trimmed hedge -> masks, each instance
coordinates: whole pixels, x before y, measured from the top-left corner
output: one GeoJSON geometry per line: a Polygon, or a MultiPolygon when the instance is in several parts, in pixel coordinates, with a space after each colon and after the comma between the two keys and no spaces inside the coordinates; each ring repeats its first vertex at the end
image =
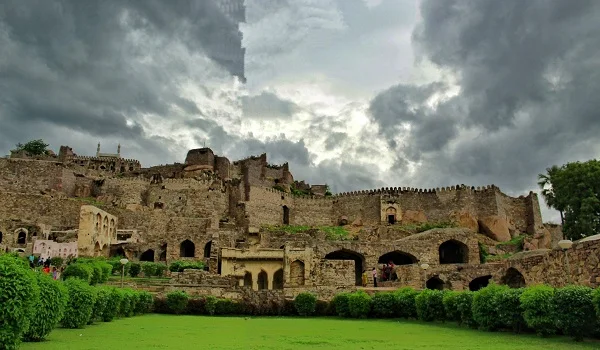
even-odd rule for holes
{"type": "Polygon", "coordinates": [[[445,320],[445,311],[443,302],[444,292],[440,290],[432,290],[426,289],[417,295],[415,299],[416,306],[418,318],[421,320],[429,322],[436,320],[445,320]]]}
{"type": "Polygon", "coordinates": [[[381,293],[376,293],[372,298],[372,307],[374,316],[380,318],[388,318],[396,316],[397,312],[397,298],[396,294],[388,292],[381,293]]]}
{"type": "Polygon", "coordinates": [[[92,277],[94,273],[94,269],[88,264],[77,262],[68,265],[64,270],[62,274],[62,280],[66,280],[70,278],[78,278],[84,281],[89,284],[92,280],[92,277]]]}
{"type": "Polygon", "coordinates": [[[95,300],[96,289],[91,286],[84,280],[77,278],[69,278],[64,283],[68,290],[69,299],[65,313],[61,323],[66,328],[81,328],[85,326],[91,318],[94,306],[95,300]]]}
{"type": "Polygon", "coordinates": [[[134,262],[130,262],[129,264],[130,266],[129,271],[129,275],[134,278],[138,276],[141,271],[141,267],[140,263],[134,262]]]}
{"type": "Polygon", "coordinates": [[[350,315],[349,302],[349,297],[350,293],[340,293],[336,295],[335,295],[333,299],[334,309],[338,316],[343,317],[349,317],[350,315]]]}
{"type": "Polygon", "coordinates": [[[348,306],[349,312],[351,317],[356,318],[364,318],[368,317],[371,311],[371,304],[372,300],[370,296],[365,292],[359,289],[359,291],[352,293],[348,296],[348,306]]]}
{"type": "Polygon", "coordinates": [[[34,276],[26,262],[19,258],[9,254],[4,255],[0,255],[0,321],[0,344],[6,349],[15,349],[19,346],[22,335],[28,331],[30,327],[30,321],[36,312],[35,308],[39,301],[40,296],[38,287],[34,276]]]}
{"type": "Polygon", "coordinates": [[[528,326],[536,331],[537,334],[543,336],[548,336],[553,334],[556,332],[555,319],[554,321],[555,314],[553,301],[554,297],[554,288],[546,286],[533,286],[535,287],[526,288],[520,297],[521,306],[523,310],[523,316],[528,326]]]}
{"type": "Polygon", "coordinates": [[[138,302],[136,305],[136,309],[135,313],[138,314],[143,314],[151,312],[153,308],[153,305],[154,299],[152,294],[148,292],[144,291],[140,292],[138,292],[139,298],[138,302]]]}
{"type": "Polygon", "coordinates": [[[481,329],[489,331],[494,331],[502,327],[502,323],[499,314],[499,308],[500,308],[498,295],[507,287],[491,284],[474,293],[472,304],[472,314],[473,318],[477,323],[481,329]]]}
{"type": "Polygon", "coordinates": [[[166,303],[168,308],[172,313],[176,314],[180,314],[184,312],[186,308],[188,303],[189,297],[186,292],[180,291],[174,291],[167,294],[166,303]]]}
{"type": "Polygon", "coordinates": [[[119,289],[112,287],[107,287],[108,291],[109,290],[107,302],[106,306],[102,315],[102,320],[105,322],[110,322],[119,315],[120,311],[120,307],[123,297],[119,289]]]}
{"type": "Polygon", "coordinates": [[[473,319],[472,308],[473,297],[474,293],[470,291],[464,291],[458,293],[456,297],[456,307],[458,312],[460,316],[459,324],[463,324],[471,328],[477,328],[477,322],[473,319]]]}
{"type": "Polygon", "coordinates": [[[446,319],[450,321],[455,321],[460,324],[461,319],[461,315],[458,306],[458,297],[461,292],[449,291],[444,294],[443,299],[444,310],[445,310],[446,319]]]}
{"type": "Polygon", "coordinates": [[[520,333],[526,329],[526,323],[523,317],[523,311],[521,307],[520,298],[524,290],[523,288],[513,289],[504,286],[500,293],[496,295],[497,300],[496,301],[498,316],[502,328],[509,329],[516,333],[520,333]]]}
{"type": "Polygon", "coordinates": [[[562,331],[565,335],[568,335],[579,341],[583,340],[584,336],[592,334],[598,327],[598,322],[594,308],[594,294],[598,294],[593,289],[585,286],[568,286],[556,290],[552,301],[556,314],[555,318],[556,322],[556,327],[562,331]]]}
{"type": "Polygon", "coordinates": [[[315,295],[311,293],[300,293],[295,297],[294,301],[294,305],[296,310],[300,316],[308,316],[312,315],[315,311],[316,307],[317,299],[315,295]]]}
{"type": "Polygon", "coordinates": [[[152,262],[144,262],[141,266],[143,272],[145,277],[151,277],[156,275],[157,268],[157,264],[156,264],[152,262]]]}
{"type": "Polygon", "coordinates": [[[200,261],[173,261],[169,266],[169,271],[174,272],[181,272],[186,269],[193,269],[204,270],[205,266],[204,262],[200,261]]]}
{"type": "Polygon", "coordinates": [[[110,295],[111,291],[106,288],[96,288],[96,297],[93,309],[92,315],[89,320],[87,324],[91,324],[97,321],[103,320],[103,315],[107,307],[108,301],[109,303],[110,295]]]}
{"type": "Polygon", "coordinates": [[[402,288],[394,292],[396,299],[397,308],[396,315],[400,317],[407,318],[417,318],[416,296],[420,293],[411,288],[402,288]]]}
{"type": "Polygon", "coordinates": [[[61,283],[52,279],[49,275],[42,273],[35,273],[35,279],[41,293],[40,297],[36,299],[36,303],[34,307],[34,312],[31,316],[29,329],[24,335],[24,341],[43,341],[49,333],[54,329],[63,317],[65,312],[68,301],[68,292],[65,286],[61,283]]]}

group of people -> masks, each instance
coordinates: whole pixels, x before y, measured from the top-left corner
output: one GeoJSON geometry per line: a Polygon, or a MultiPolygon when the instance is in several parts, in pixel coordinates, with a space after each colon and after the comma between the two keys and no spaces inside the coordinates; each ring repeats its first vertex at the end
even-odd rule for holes
{"type": "MultiPolygon", "coordinates": [[[[396,280],[397,276],[395,270],[395,265],[392,260],[387,263],[383,264],[381,271],[381,281],[387,281],[396,280]]],[[[375,287],[377,287],[378,275],[377,267],[372,269],[373,285],[375,287]]],[[[366,287],[368,283],[368,278],[367,271],[363,269],[362,278],[362,287],[366,287]]]]}
{"type": "MultiPolygon", "coordinates": [[[[54,280],[58,280],[60,277],[60,273],[61,271],[55,266],[51,266],[51,259],[50,257],[46,258],[40,257],[37,261],[37,265],[38,267],[42,267],[42,272],[46,274],[48,274],[52,273],[52,276],[54,280]]],[[[35,269],[36,265],[35,262],[35,258],[32,254],[28,258],[31,269],[35,269]]]]}

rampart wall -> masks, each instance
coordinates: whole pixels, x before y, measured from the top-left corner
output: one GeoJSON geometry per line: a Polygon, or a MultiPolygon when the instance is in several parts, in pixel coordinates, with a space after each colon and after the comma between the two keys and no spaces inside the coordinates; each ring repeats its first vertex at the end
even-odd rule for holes
{"type": "Polygon", "coordinates": [[[28,221],[35,223],[42,223],[56,227],[67,227],[74,228],[78,227],[79,217],[79,209],[83,203],[80,200],[55,197],[37,194],[6,192],[0,192],[0,218],[28,221]]]}
{"type": "Polygon", "coordinates": [[[21,193],[40,193],[40,191],[56,190],[61,192],[64,187],[67,194],[73,191],[74,187],[74,176],[71,171],[67,170],[62,163],[54,161],[43,161],[24,159],[10,159],[0,158],[0,188],[5,191],[21,193]]]}

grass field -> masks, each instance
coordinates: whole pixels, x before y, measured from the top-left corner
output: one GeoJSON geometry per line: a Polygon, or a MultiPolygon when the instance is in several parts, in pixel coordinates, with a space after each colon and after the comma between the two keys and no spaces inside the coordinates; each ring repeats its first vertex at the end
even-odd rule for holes
{"type": "Polygon", "coordinates": [[[448,324],[428,324],[417,322],[390,320],[353,320],[329,318],[259,318],[148,315],[92,325],[82,329],[55,329],[47,341],[40,343],[23,343],[22,349],[48,350],[53,349],[215,349],[387,349],[441,349],[445,350],[492,349],[524,350],[529,349],[600,349],[600,342],[576,343],[566,337],[539,338],[534,335],[516,335],[508,333],[492,333],[466,329],[448,324]]]}

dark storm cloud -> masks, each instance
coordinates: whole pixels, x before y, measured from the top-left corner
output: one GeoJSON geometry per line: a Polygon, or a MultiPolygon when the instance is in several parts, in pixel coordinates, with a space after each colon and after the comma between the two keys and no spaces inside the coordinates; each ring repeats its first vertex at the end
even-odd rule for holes
{"type": "Polygon", "coordinates": [[[598,156],[597,135],[600,131],[600,53],[600,3],[596,1],[522,1],[518,0],[436,1],[425,0],[421,4],[422,21],[413,33],[413,42],[421,58],[429,59],[443,70],[453,73],[460,88],[458,95],[442,101],[432,108],[426,101],[440,91],[431,87],[396,86],[372,99],[370,111],[382,134],[398,151],[402,158],[421,162],[414,180],[419,185],[432,187],[457,183],[478,184],[495,183],[510,192],[535,188],[536,175],[550,165],[598,156]],[[397,125],[404,121],[412,126],[400,142],[396,136],[397,125]]]}
{"type": "Polygon", "coordinates": [[[275,94],[267,91],[255,96],[245,96],[241,98],[243,112],[245,117],[260,119],[290,118],[295,113],[301,109],[294,103],[294,102],[280,98],[275,94]]]}

